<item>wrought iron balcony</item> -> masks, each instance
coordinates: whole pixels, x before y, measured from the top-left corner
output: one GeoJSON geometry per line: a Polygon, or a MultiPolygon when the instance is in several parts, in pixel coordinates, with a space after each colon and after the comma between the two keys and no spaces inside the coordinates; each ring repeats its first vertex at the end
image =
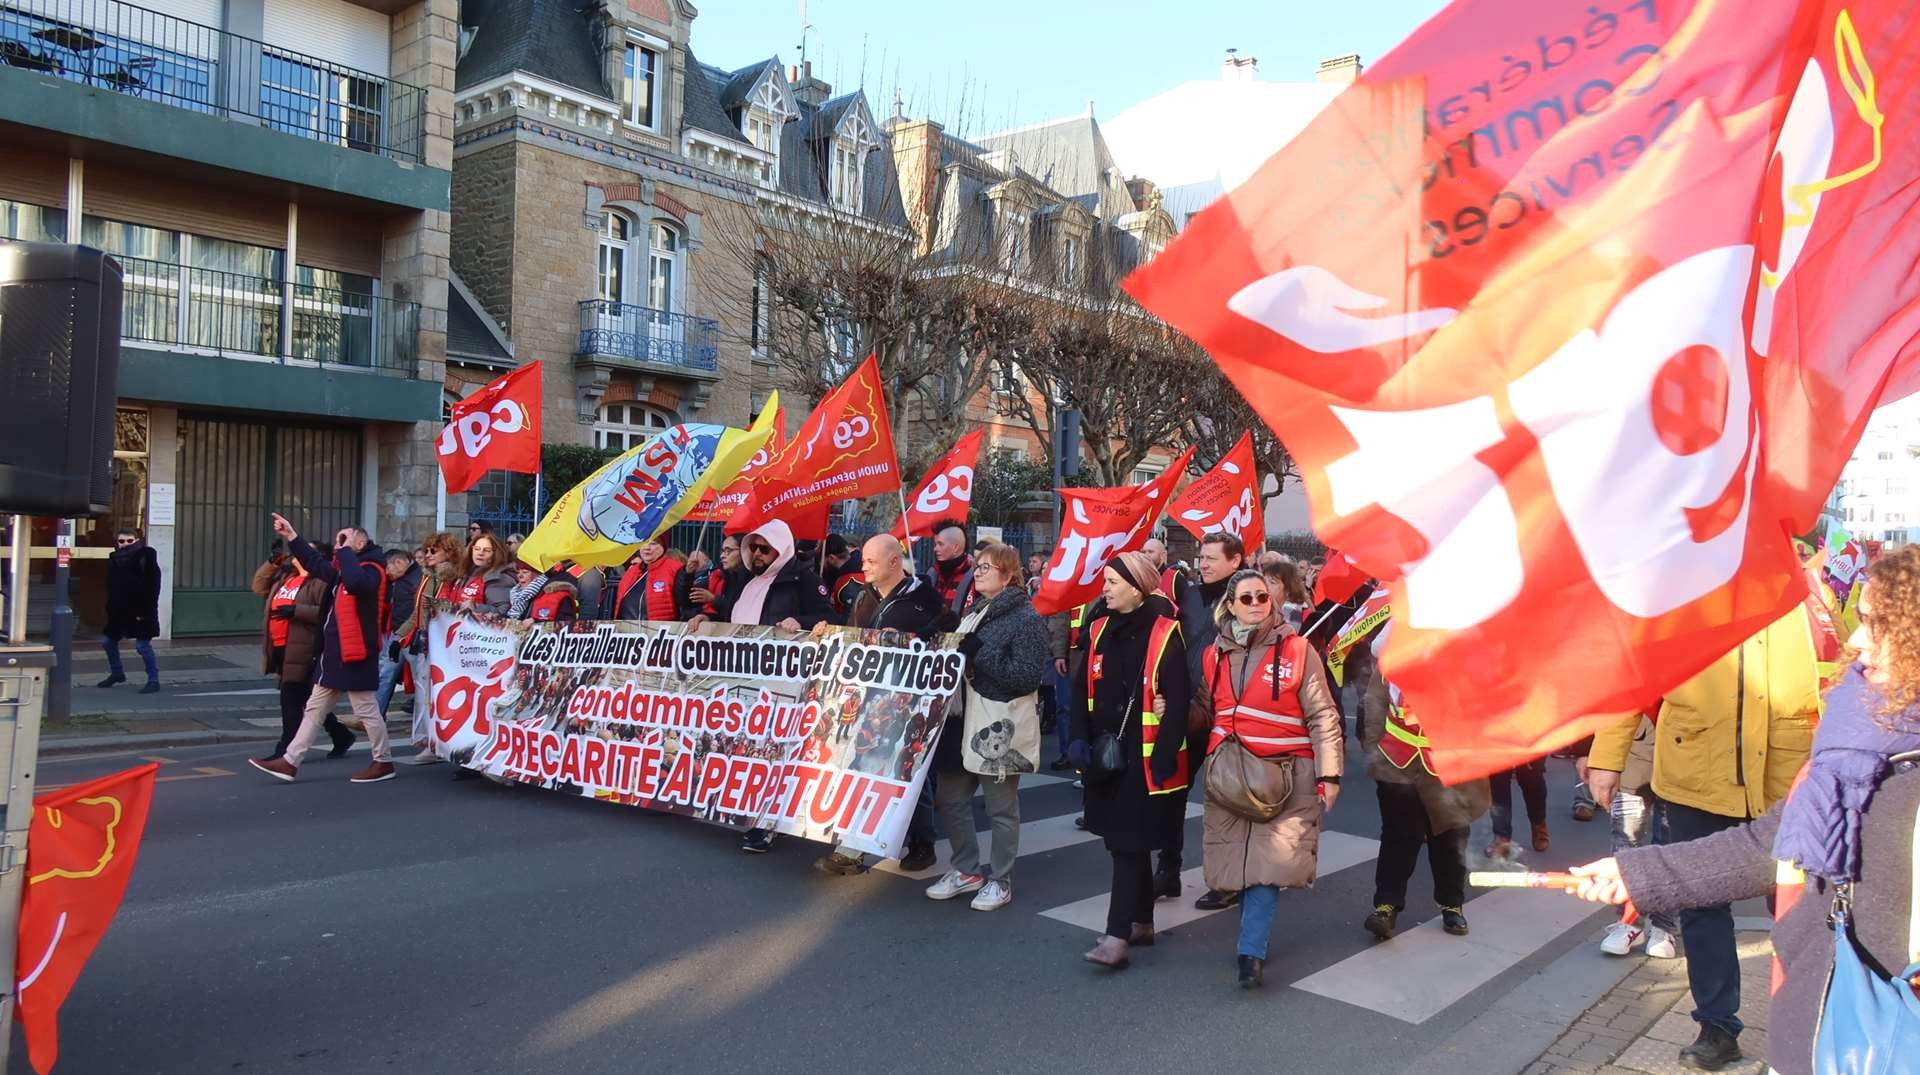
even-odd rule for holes
{"type": "Polygon", "coordinates": [[[580,303],[579,359],[646,367],[660,367],[696,375],[717,373],[719,322],[636,305],[599,300],[588,300],[580,303]]]}
{"type": "Polygon", "coordinates": [[[301,137],[409,162],[421,161],[426,97],[424,89],[115,0],[0,0],[0,63],[195,111],[244,120],[301,137]]]}
{"type": "Polygon", "coordinates": [[[363,369],[406,378],[416,375],[419,305],[366,294],[131,257],[116,257],[123,267],[122,339],[178,348],[363,369]]]}

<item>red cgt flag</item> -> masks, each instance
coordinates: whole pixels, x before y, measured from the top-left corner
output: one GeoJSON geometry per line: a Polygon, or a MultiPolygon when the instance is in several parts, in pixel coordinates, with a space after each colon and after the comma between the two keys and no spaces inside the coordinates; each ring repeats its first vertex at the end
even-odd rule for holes
{"type": "Polygon", "coordinates": [[[36,797],[29,835],[26,888],[21,905],[16,956],[17,1019],[22,1025],[32,1067],[43,1075],[52,1069],[58,1056],[58,1011],[118,909],[138,853],[159,766],[156,762],[36,797]]]}
{"type": "Polygon", "coordinates": [[[1191,461],[1192,447],[1159,476],[1139,486],[1067,489],[1057,490],[1065,503],[1058,542],[1031,603],[1040,615],[1051,615],[1091,601],[1101,593],[1103,568],[1119,554],[1140,549],[1151,537],[1153,528],[1170,501],[1171,491],[1191,461]]]}
{"type": "Polygon", "coordinates": [[[1221,531],[1234,532],[1250,550],[1263,542],[1264,530],[1258,507],[1259,499],[1251,434],[1247,431],[1210,471],[1188,484],[1171,505],[1172,518],[1197,538],[1221,531]]]}
{"type": "Polygon", "coordinates": [[[1204,345],[1302,464],[1318,533],[1395,588],[1395,622],[1384,663],[1431,735],[1441,774],[1455,780],[1503,768],[1584,736],[1615,713],[1638,709],[1792,608],[1805,587],[1787,537],[1811,525],[1888,377],[1911,367],[1919,321],[1920,157],[1886,119],[1920,114],[1920,21],[1896,0],[1632,0],[1578,8],[1518,0],[1458,0],[1381,61],[1240,188],[1193,220],[1181,237],[1126,285],[1144,304],[1204,345]]]}
{"type": "Polygon", "coordinates": [[[935,526],[948,521],[964,524],[969,513],[976,466],[985,434],[985,429],[977,429],[962,436],[955,446],[931,467],[919,486],[906,502],[906,510],[891,532],[897,537],[932,536],[935,526]]]}
{"type": "Polygon", "coordinates": [[[703,523],[727,520],[747,505],[755,476],[778,455],[785,442],[785,409],[776,410],[771,437],[724,490],[717,491],[709,489],[697,506],[684,517],[684,521],[703,523]]]}
{"type": "Polygon", "coordinates": [[[774,460],[768,464],[755,481],[751,501],[726,524],[726,533],[746,533],[772,518],[787,521],[797,539],[824,539],[829,506],[834,501],[899,491],[901,483],[877,356],[869,356],[844,383],[828,393],[774,460]]]}
{"type": "Polygon", "coordinates": [[[436,450],[448,493],[461,493],[472,487],[491,469],[537,474],[541,467],[541,365],[535,361],[494,379],[451,407],[451,420],[437,439],[436,450]]]}
{"type": "Polygon", "coordinates": [[[1314,603],[1331,600],[1337,604],[1346,602],[1370,577],[1343,553],[1337,553],[1329,556],[1315,580],[1312,595],[1314,603]]]}

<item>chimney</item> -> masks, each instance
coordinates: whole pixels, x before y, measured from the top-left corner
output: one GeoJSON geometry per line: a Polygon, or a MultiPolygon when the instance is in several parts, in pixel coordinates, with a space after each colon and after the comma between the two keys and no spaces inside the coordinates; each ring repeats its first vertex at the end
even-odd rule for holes
{"type": "Polygon", "coordinates": [[[790,81],[792,92],[797,100],[817,108],[831,97],[831,85],[812,76],[811,61],[804,61],[801,65],[792,67],[790,73],[790,81]]]}
{"type": "Polygon", "coordinates": [[[1221,77],[1223,81],[1254,81],[1258,74],[1258,59],[1252,56],[1240,56],[1237,49],[1228,48],[1221,69],[1221,77]]]}
{"type": "Polygon", "coordinates": [[[944,127],[930,119],[914,120],[897,114],[886,126],[903,204],[916,238],[916,254],[923,255],[930,251],[937,225],[935,203],[944,127]]]}
{"type": "Polygon", "coordinates": [[[1345,85],[1357,81],[1362,69],[1359,54],[1349,54],[1324,60],[1318,65],[1317,82],[1345,85]]]}

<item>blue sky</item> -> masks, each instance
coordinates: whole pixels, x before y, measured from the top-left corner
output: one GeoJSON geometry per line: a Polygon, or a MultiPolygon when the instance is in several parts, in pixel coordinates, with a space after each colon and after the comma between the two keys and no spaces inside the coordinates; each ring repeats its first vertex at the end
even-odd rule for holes
{"type": "MultiPolygon", "coordinates": [[[[1227,47],[1259,57],[1262,79],[1309,80],[1321,59],[1354,51],[1372,62],[1445,4],[1441,0],[1230,0],[1067,2],[1040,0],[973,0],[964,4],[943,0],[807,0],[808,58],[837,93],[858,84],[866,87],[877,117],[889,115],[896,86],[909,114],[939,119],[954,130],[975,134],[1080,113],[1092,99],[1098,116],[1109,118],[1142,99],[1189,80],[1215,77],[1227,47]]],[[[702,62],[732,69],[777,53],[789,66],[798,59],[799,0],[698,0],[691,46],[702,62]]]]}

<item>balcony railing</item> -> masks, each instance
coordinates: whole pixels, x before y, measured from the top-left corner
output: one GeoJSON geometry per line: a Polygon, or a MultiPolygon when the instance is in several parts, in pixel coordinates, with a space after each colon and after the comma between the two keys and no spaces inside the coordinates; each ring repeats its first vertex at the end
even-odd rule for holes
{"type": "Polygon", "coordinates": [[[314,362],[323,365],[359,368],[401,377],[413,377],[417,369],[416,335],[419,319],[419,304],[327,288],[130,257],[116,257],[123,267],[122,335],[125,340],[169,345],[184,349],[314,362]]]}
{"type": "Polygon", "coordinates": [[[297,136],[409,162],[422,159],[424,89],[114,0],[0,0],[0,64],[31,70],[199,112],[246,120],[297,136]]]}
{"type": "Polygon", "coordinates": [[[578,352],[581,356],[603,357],[709,373],[717,371],[718,345],[718,321],[600,299],[580,302],[581,325],[578,352]]]}

